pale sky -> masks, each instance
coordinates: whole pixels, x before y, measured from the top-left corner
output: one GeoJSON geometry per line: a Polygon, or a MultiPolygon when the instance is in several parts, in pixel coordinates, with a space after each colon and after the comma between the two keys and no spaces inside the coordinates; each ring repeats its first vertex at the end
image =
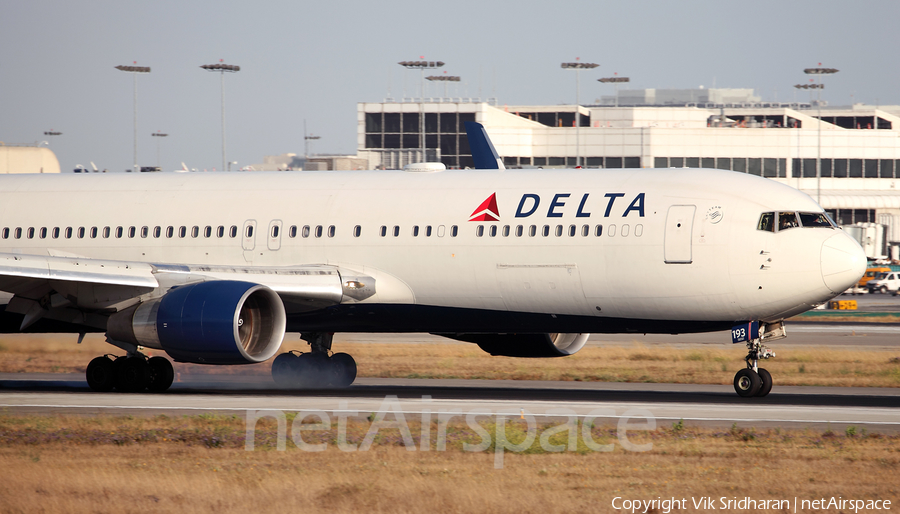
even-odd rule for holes
{"type": "Polygon", "coordinates": [[[241,72],[225,76],[228,159],[242,166],[263,161],[264,154],[303,153],[303,119],[311,133],[322,137],[310,149],[317,153],[356,153],[357,102],[381,102],[390,90],[395,98],[417,93],[420,73],[405,70],[395,63],[420,58],[445,61],[448,74],[462,76],[462,84],[450,87],[451,94],[488,97],[496,93],[500,104],[572,104],[575,97],[575,73],[560,69],[560,63],[577,58],[602,65],[595,70],[581,73],[581,101],[586,105],[613,90],[595,80],[615,73],[632,78],[631,88],[751,87],[767,101],[809,101],[809,94],[791,87],[808,80],[801,70],[821,64],[841,71],[827,78],[823,99],[836,106],[854,102],[900,104],[900,59],[897,48],[900,6],[896,0],[848,2],[831,0],[799,1],[513,1],[402,2],[261,0],[250,3],[227,1],[88,1],[6,0],[0,4],[0,142],[13,143],[48,141],[65,173],[81,163],[123,172],[133,161],[133,77],[113,67],[134,62],[152,68],[151,74],[138,76],[138,154],[141,165],[157,164],[156,130],[170,134],[161,142],[161,164],[165,170],[180,168],[181,162],[198,169],[221,168],[220,76],[198,67],[220,61],[241,66],[241,72]],[[43,136],[50,129],[64,133],[60,137],[43,136]]]}

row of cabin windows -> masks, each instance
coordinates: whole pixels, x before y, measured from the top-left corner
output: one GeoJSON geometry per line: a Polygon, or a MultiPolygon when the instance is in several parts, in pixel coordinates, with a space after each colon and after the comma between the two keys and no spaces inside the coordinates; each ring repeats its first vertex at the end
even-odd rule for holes
{"type": "MultiPolygon", "coordinates": [[[[435,230],[431,225],[421,227],[416,225],[411,228],[411,236],[416,237],[422,235],[425,237],[431,237],[434,233],[439,237],[444,237],[445,233],[445,226],[443,225],[437,226],[435,230]]],[[[381,226],[379,231],[380,237],[386,237],[389,233],[394,237],[398,237],[400,234],[400,226],[394,226],[390,228],[386,226],[381,226]]],[[[458,233],[458,226],[453,224],[450,228],[450,237],[457,237],[458,233]]]]}
{"type": "MultiPolygon", "coordinates": [[[[553,231],[556,237],[561,237],[565,232],[570,237],[574,237],[579,234],[583,237],[589,237],[592,233],[595,237],[599,237],[603,235],[603,225],[595,225],[592,230],[590,225],[582,225],[579,230],[578,225],[569,225],[567,229],[562,225],[556,225],[553,231]]],[[[489,237],[495,237],[499,234],[503,237],[509,237],[512,230],[516,237],[523,237],[526,231],[526,228],[522,225],[517,225],[513,230],[508,224],[501,227],[494,225],[490,225],[487,230],[489,237]]],[[[535,237],[538,232],[538,226],[534,225],[530,225],[527,230],[528,237],[535,237]]],[[[551,232],[551,225],[544,225],[540,228],[540,232],[543,237],[548,237],[551,232]]],[[[621,225],[620,236],[627,237],[631,231],[628,224],[621,225]]],[[[642,224],[638,224],[634,226],[634,236],[638,237],[642,236],[643,228],[642,224]]],[[[476,237],[483,237],[485,233],[485,225],[480,225],[476,227],[476,237]]],[[[616,235],[616,225],[609,225],[607,228],[607,235],[611,237],[616,235]]]]}
{"type": "MultiPolygon", "coordinates": [[[[175,237],[176,231],[175,226],[169,226],[164,229],[160,225],[152,228],[147,226],[139,227],[108,227],[94,227],[67,227],[63,229],[56,227],[49,229],[45,227],[38,228],[30,227],[25,229],[18,227],[11,229],[5,226],[0,233],[1,239],[7,239],[11,236],[16,239],[20,239],[24,236],[28,239],[32,239],[36,236],[42,239],[49,237],[56,239],[62,237],[69,239],[74,237],[81,238],[88,236],[92,238],[108,238],[112,237],[119,238],[136,238],[139,232],[141,238],[150,237],[151,233],[154,238],[161,238],[164,230],[167,238],[175,237]]],[[[226,236],[226,226],[219,226],[215,229],[211,226],[206,226],[202,231],[203,236],[207,238],[213,237],[213,232],[219,239],[226,236]]],[[[201,230],[199,226],[190,227],[182,226],[177,228],[178,237],[182,238],[187,237],[189,229],[192,238],[200,237],[201,230]]],[[[231,226],[227,231],[228,237],[235,238],[239,232],[237,226],[231,226]]]]}

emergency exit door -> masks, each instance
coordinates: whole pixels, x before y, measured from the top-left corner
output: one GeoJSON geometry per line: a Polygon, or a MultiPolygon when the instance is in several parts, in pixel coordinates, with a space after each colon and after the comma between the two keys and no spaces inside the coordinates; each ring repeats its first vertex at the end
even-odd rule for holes
{"type": "Polygon", "coordinates": [[[666,219],[664,242],[664,258],[666,264],[690,264],[692,260],[692,230],[694,215],[696,209],[695,205],[674,205],[669,207],[666,219]]]}

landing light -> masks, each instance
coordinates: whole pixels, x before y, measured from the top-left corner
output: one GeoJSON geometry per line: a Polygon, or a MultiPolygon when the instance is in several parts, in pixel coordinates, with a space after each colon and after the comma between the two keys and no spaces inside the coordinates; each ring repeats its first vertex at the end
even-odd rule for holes
{"type": "Polygon", "coordinates": [[[360,289],[365,287],[365,284],[361,282],[357,281],[354,281],[350,280],[352,281],[348,281],[344,284],[347,288],[354,289],[360,289]]]}

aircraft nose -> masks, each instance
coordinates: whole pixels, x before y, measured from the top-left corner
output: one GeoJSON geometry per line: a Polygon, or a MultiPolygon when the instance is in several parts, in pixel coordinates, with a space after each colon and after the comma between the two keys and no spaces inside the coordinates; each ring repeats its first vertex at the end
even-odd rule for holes
{"type": "Polygon", "coordinates": [[[858,242],[845,233],[841,232],[827,239],[823,244],[821,252],[821,270],[825,285],[835,294],[841,293],[858,282],[865,272],[867,264],[866,255],[858,242]]]}

